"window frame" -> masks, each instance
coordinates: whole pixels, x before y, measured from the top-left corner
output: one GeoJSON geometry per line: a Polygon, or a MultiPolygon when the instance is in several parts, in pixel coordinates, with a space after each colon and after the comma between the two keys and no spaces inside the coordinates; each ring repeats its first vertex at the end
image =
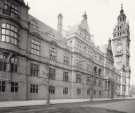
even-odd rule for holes
{"type": "Polygon", "coordinates": [[[57,61],[57,51],[55,47],[50,47],[49,52],[49,57],[51,61],[57,61]]]}
{"type": "Polygon", "coordinates": [[[3,92],[3,94],[6,90],[6,81],[1,80],[0,83],[0,92],[3,92]]]}
{"type": "Polygon", "coordinates": [[[39,56],[40,55],[41,47],[41,42],[34,39],[32,39],[31,42],[31,54],[38,55],[39,56]]]}
{"type": "Polygon", "coordinates": [[[63,59],[64,64],[69,65],[70,61],[70,59],[68,55],[64,55],[64,61],[63,59]]]}
{"type": "Polygon", "coordinates": [[[30,66],[30,76],[37,77],[39,76],[39,65],[34,63],[31,63],[30,66]]]}
{"type": "Polygon", "coordinates": [[[63,73],[63,81],[68,82],[69,80],[69,72],[65,71],[63,73]]]}
{"type": "Polygon", "coordinates": [[[16,57],[12,57],[11,59],[10,66],[11,64],[10,69],[10,71],[13,72],[17,72],[18,68],[18,58],[16,57]]]}
{"type": "Polygon", "coordinates": [[[82,74],[76,74],[76,83],[81,83],[82,82],[81,75],[82,74]]]}
{"type": "Polygon", "coordinates": [[[69,91],[69,88],[68,87],[64,87],[63,90],[63,95],[68,95],[69,91]]]}
{"type": "Polygon", "coordinates": [[[0,61],[0,71],[4,71],[5,73],[7,66],[7,64],[5,60],[6,59],[6,55],[2,54],[0,54],[0,58],[1,56],[0,61]]]}
{"type": "Polygon", "coordinates": [[[56,69],[51,67],[49,67],[49,79],[51,80],[55,80],[56,78],[56,69]]]}
{"type": "Polygon", "coordinates": [[[10,88],[11,93],[17,93],[19,90],[19,83],[17,82],[11,82],[11,90],[10,88]]]}
{"type": "Polygon", "coordinates": [[[10,1],[5,0],[4,5],[2,11],[3,14],[10,16],[15,16],[19,17],[21,14],[21,12],[18,6],[14,3],[8,2],[10,1]]]}
{"type": "Polygon", "coordinates": [[[49,94],[54,95],[55,93],[55,86],[50,85],[49,88],[49,94]]]}
{"type": "Polygon", "coordinates": [[[37,84],[30,84],[30,93],[38,94],[39,90],[39,85],[37,84]]]}
{"type": "Polygon", "coordinates": [[[12,44],[18,46],[19,40],[19,30],[17,26],[12,24],[6,23],[2,23],[1,26],[1,36],[0,41],[12,44]]]}

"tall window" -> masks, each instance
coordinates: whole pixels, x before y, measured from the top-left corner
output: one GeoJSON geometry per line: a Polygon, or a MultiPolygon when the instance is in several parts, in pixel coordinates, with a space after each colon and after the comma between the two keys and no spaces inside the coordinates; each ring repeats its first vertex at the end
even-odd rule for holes
{"type": "Polygon", "coordinates": [[[68,88],[66,87],[64,88],[63,89],[63,94],[66,95],[68,94],[68,88]]]}
{"type": "Polygon", "coordinates": [[[35,55],[40,55],[40,47],[41,43],[37,41],[32,39],[31,44],[31,53],[35,55]]]}
{"type": "Polygon", "coordinates": [[[65,54],[64,59],[64,64],[67,64],[68,66],[69,62],[69,56],[66,56],[65,54]]]}
{"type": "Polygon", "coordinates": [[[108,90],[108,80],[105,80],[105,90],[108,90]]]}
{"type": "Polygon", "coordinates": [[[55,75],[56,77],[55,73],[55,69],[51,68],[49,68],[49,79],[54,80],[55,80],[55,75]]]}
{"type": "Polygon", "coordinates": [[[76,74],[76,83],[81,83],[81,75],[80,74],[76,74]]]}
{"type": "Polygon", "coordinates": [[[51,47],[50,50],[50,60],[52,61],[56,61],[57,59],[57,52],[55,48],[53,47],[51,47]]]}
{"type": "Polygon", "coordinates": [[[94,76],[97,76],[97,67],[94,67],[94,76]]]}
{"type": "Polygon", "coordinates": [[[2,54],[0,54],[0,71],[6,71],[6,59],[5,61],[6,57],[6,56],[2,54]]]}
{"type": "Polygon", "coordinates": [[[39,70],[39,66],[40,65],[36,64],[31,63],[31,76],[36,76],[37,78],[39,70]]]}
{"type": "Polygon", "coordinates": [[[81,93],[81,89],[79,88],[77,88],[77,95],[80,95],[81,93]]]}
{"type": "Polygon", "coordinates": [[[14,58],[11,58],[11,66],[10,71],[13,72],[17,72],[17,65],[18,59],[16,57],[12,57],[14,58]]]}
{"type": "Polygon", "coordinates": [[[101,76],[101,69],[98,70],[98,75],[101,76]]]}
{"type": "Polygon", "coordinates": [[[38,85],[36,84],[30,84],[30,93],[38,93],[38,85]]]}
{"type": "Polygon", "coordinates": [[[63,81],[66,81],[67,82],[69,78],[68,77],[68,72],[63,72],[63,81]]]}
{"type": "Polygon", "coordinates": [[[12,4],[7,0],[5,0],[4,6],[3,9],[3,13],[10,16],[10,15],[13,16],[19,16],[20,14],[19,7],[16,5],[12,3],[12,4]]]}
{"type": "Polygon", "coordinates": [[[0,92],[5,92],[6,84],[6,82],[4,81],[0,81],[0,92]]]}
{"type": "Polygon", "coordinates": [[[55,87],[53,86],[49,86],[49,94],[55,94],[55,87]]]}
{"type": "Polygon", "coordinates": [[[19,87],[17,82],[11,82],[11,92],[16,92],[14,93],[18,92],[18,87],[19,87]]]}
{"type": "Polygon", "coordinates": [[[5,23],[3,23],[1,27],[2,27],[1,31],[1,35],[0,40],[4,42],[10,43],[16,45],[18,44],[18,28],[14,25],[9,24],[5,23]]]}

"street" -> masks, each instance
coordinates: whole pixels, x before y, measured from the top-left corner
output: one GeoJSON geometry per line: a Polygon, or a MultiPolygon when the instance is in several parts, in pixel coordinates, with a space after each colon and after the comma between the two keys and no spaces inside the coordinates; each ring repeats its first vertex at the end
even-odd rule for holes
{"type": "Polygon", "coordinates": [[[46,106],[48,105],[36,106],[19,107],[7,108],[9,109],[5,108],[0,108],[0,113],[135,113],[135,100],[127,100],[123,101],[119,100],[113,100],[111,101],[94,102],[72,103],[68,104],[57,104],[46,106]]]}
{"type": "Polygon", "coordinates": [[[115,110],[129,113],[135,113],[135,100],[132,100],[128,101],[124,101],[109,103],[100,104],[94,105],[83,105],[86,107],[90,106],[91,107],[103,108],[115,110]]]}

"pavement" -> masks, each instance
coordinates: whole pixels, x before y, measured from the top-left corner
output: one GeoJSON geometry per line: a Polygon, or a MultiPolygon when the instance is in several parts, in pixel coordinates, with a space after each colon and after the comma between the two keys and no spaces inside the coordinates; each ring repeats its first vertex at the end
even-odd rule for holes
{"type": "MultiPolygon", "coordinates": [[[[71,103],[67,103],[61,100],[62,103],[59,102],[59,104],[43,105],[32,105],[30,106],[31,101],[29,102],[29,106],[27,103],[27,106],[10,107],[4,106],[6,107],[0,107],[0,113],[135,113],[135,99],[133,98],[129,98],[123,99],[118,98],[116,99],[111,100],[97,99],[93,99],[93,101],[87,101],[85,100],[85,102],[75,102],[76,101],[74,100],[72,100],[73,101],[73,104],[70,99],[70,101],[71,103]]],[[[23,104],[26,105],[27,101],[25,103],[25,100],[23,104]]],[[[79,99],[81,100],[77,100],[78,101],[84,101],[84,100],[79,99]]],[[[33,104],[37,104],[37,100],[36,102],[33,104]]],[[[4,102],[7,103],[9,102],[4,102]]],[[[52,100],[51,102],[53,102],[52,100]]],[[[3,103],[2,101],[1,103],[3,103]]],[[[56,103],[56,100],[55,101],[56,103]]],[[[40,101],[39,102],[40,104],[40,101]]],[[[22,106],[22,103],[21,104],[22,106]]]]}
{"type": "MultiPolygon", "coordinates": [[[[47,103],[47,101],[45,100],[29,100],[27,101],[6,101],[0,102],[0,108],[7,107],[14,107],[25,106],[29,106],[42,105],[46,105],[47,103]]],[[[84,102],[88,102],[91,100],[89,99],[57,99],[53,100],[50,100],[50,104],[54,104],[67,103],[71,103],[84,102]]],[[[93,101],[108,101],[112,99],[108,98],[93,98],[92,102],[93,101]]],[[[124,99],[130,100],[135,99],[135,97],[128,97],[124,98],[116,98],[112,100],[126,100],[124,99]]]]}
{"type": "Polygon", "coordinates": [[[24,106],[16,107],[1,107],[0,109],[0,113],[135,113],[135,106],[134,108],[135,103],[135,99],[124,99],[126,100],[120,99],[113,99],[113,100],[97,101],[99,100],[93,101],[70,103],[63,103],[47,105],[24,106]]]}
{"type": "Polygon", "coordinates": [[[119,112],[115,110],[111,110],[103,108],[97,108],[88,106],[89,105],[109,103],[111,103],[119,101],[124,102],[121,100],[108,100],[104,101],[97,101],[85,102],[69,103],[62,103],[58,104],[44,105],[28,106],[12,107],[8,107],[8,108],[6,107],[0,108],[0,113],[122,113],[124,112],[119,112]],[[87,106],[83,106],[86,105],[87,105],[87,106]]]}

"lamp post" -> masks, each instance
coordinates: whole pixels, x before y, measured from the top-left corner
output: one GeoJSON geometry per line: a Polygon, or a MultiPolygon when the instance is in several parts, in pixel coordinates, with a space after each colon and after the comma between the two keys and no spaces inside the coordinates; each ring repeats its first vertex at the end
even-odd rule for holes
{"type": "Polygon", "coordinates": [[[110,98],[113,99],[114,98],[115,86],[114,88],[115,83],[114,85],[114,80],[115,79],[111,78],[109,80],[109,84],[110,88],[109,86],[110,92],[109,90],[110,94],[109,92],[110,95],[110,98]]]}
{"type": "Polygon", "coordinates": [[[47,102],[46,102],[49,106],[50,102],[50,98],[49,87],[50,83],[49,72],[47,73],[43,72],[43,75],[47,75],[45,79],[47,79],[47,91],[48,89],[47,94],[47,102]]]}
{"type": "Polygon", "coordinates": [[[91,91],[90,100],[93,101],[93,97],[94,87],[94,83],[95,79],[93,75],[92,77],[92,81],[90,85],[91,85],[90,88],[91,86],[91,91]]]}
{"type": "Polygon", "coordinates": [[[50,102],[50,92],[49,91],[50,79],[49,74],[50,76],[50,72],[48,72],[47,77],[47,84],[48,94],[47,103],[49,106],[50,102]]]}

